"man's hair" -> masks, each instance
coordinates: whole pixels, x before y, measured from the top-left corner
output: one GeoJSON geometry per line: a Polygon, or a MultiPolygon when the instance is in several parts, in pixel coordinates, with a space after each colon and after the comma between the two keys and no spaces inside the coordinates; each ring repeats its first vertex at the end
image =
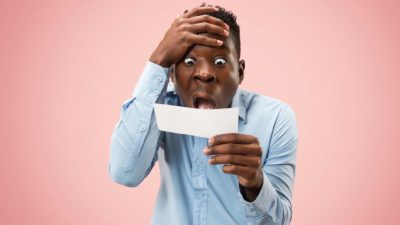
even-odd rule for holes
{"type": "Polygon", "coordinates": [[[229,25],[229,31],[235,46],[237,52],[238,58],[239,60],[240,58],[241,49],[240,34],[240,28],[236,21],[236,15],[231,11],[229,11],[224,8],[220,6],[215,6],[220,9],[219,11],[206,14],[217,18],[220,19],[229,25]]]}

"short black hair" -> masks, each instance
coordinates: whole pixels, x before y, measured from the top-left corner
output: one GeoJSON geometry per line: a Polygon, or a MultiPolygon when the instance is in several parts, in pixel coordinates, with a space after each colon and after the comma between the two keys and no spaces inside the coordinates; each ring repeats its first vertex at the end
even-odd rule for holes
{"type": "Polygon", "coordinates": [[[222,20],[223,21],[228,25],[229,25],[229,29],[230,35],[232,38],[238,55],[238,59],[240,59],[241,48],[240,33],[240,28],[236,21],[237,16],[231,11],[229,11],[224,8],[220,6],[215,6],[220,9],[218,11],[206,14],[215,17],[222,20]]]}

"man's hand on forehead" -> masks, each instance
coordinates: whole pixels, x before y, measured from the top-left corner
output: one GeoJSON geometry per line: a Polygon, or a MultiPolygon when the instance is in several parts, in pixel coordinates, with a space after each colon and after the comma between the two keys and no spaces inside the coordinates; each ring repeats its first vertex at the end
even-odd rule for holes
{"type": "Polygon", "coordinates": [[[160,43],[149,59],[151,61],[164,67],[169,67],[179,61],[194,44],[204,45],[214,47],[218,47],[222,45],[224,40],[229,36],[229,26],[219,19],[205,14],[220,10],[216,7],[203,3],[202,5],[195,7],[191,10],[187,10],[176,18],[160,43]],[[211,37],[200,34],[205,33],[216,34],[219,38],[211,37]]]}

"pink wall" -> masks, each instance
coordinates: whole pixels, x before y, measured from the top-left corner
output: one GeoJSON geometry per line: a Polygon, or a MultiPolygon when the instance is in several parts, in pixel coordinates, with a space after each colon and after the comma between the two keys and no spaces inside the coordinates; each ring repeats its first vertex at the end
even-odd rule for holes
{"type": "MultiPolygon", "coordinates": [[[[81,0],[69,1],[24,1],[2,0],[0,4],[0,92],[1,114],[0,147],[2,155],[0,159],[0,224],[9,225],[19,224],[68,225],[149,224],[159,181],[157,168],[138,189],[130,189],[114,184],[108,176],[107,163],[111,133],[119,115],[119,108],[124,99],[128,98],[146,61],[177,13],[200,3],[196,1],[167,1],[161,4],[151,1],[142,2],[122,1],[112,4],[108,1],[81,0]]],[[[395,1],[356,1],[334,0],[316,2],[308,1],[248,1],[241,3],[226,1],[218,3],[237,13],[242,28],[243,56],[247,61],[246,76],[242,87],[287,101],[295,109],[298,119],[300,139],[298,151],[298,163],[293,205],[294,211],[293,225],[311,225],[398,224],[396,217],[400,211],[399,151],[400,129],[400,54],[399,3],[395,1]]]]}

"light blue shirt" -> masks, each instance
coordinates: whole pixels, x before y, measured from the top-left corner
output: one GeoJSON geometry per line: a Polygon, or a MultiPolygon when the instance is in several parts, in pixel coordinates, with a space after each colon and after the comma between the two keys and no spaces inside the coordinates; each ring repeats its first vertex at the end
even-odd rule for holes
{"type": "Polygon", "coordinates": [[[243,197],[240,191],[237,176],[223,173],[220,165],[208,165],[208,157],[204,155],[203,150],[207,144],[207,139],[193,136],[158,131],[153,108],[153,103],[161,103],[173,105],[183,105],[174,90],[173,85],[169,85],[168,70],[150,62],[148,62],[133,93],[133,97],[127,100],[122,106],[120,119],[116,126],[112,137],[109,166],[110,175],[115,182],[131,187],[137,186],[150,172],[154,164],[158,159],[160,171],[161,182],[152,220],[152,225],[242,225],[289,224],[292,216],[292,191],[295,174],[295,158],[297,143],[297,132],[295,116],[291,108],[286,104],[275,99],[244,91],[238,90],[232,102],[232,107],[239,107],[239,133],[248,134],[257,137],[263,150],[262,159],[264,176],[263,185],[259,194],[254,202],[247,202],[243,197]]]}

